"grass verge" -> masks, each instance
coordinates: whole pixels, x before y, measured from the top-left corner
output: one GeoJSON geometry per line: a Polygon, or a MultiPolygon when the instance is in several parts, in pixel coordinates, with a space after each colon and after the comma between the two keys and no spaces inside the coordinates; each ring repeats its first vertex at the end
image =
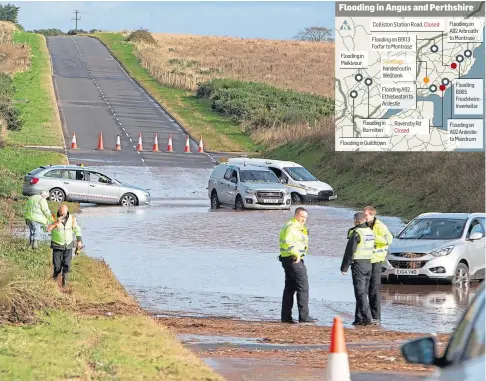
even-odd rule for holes
{"type": "MultiPolygon", "coordinates": [[[[0,148],[0,380],[64,380],[68,379],[99,380],[222,380],[191,352],[183,347],[168,330],[143,313],[135,301],[125,291],[106,264],[82,254],[74,258],[69,287],[62,289],[51,278],[51,252],[47,242],[41,244],[37,251],[33,251],[27,246],[23,216],[25,199],[20,198],[23,175],[37,166],[65,162],[66,158],[58,153],[34,151],[14,146],[32,143],[32,134],[20,133],[8,139],[8,146],[0,148]]],[[[42,97],[54,95],[48,91],[39,93],[39,89],[48,89],[47,82],[51,78],[33,66],[31,71],[23,73],[19,97],[31,100],[23,105],[22,112],[33,134],[41,134],[43,128],[59,139],[61,130],[56,131],[46,116],[55,114],[55,100],[42,97]],[[44,122],[44,128],[33,123],[35,114],[44,122]]],[[[39,49],[40,36],[31,35],[26,42],[39,49]]],[[[43,55],[45,62],[39,61],[37,68],[49,66],[48,56],[43,55]]],[[[70,210],[75,213],[77,205],[71,203],[70,210]]],[[[50,203],[51,211],[55,211],[56,204],[50,203]]]]}
{"type": "Polygon", "coordinates": [[[114,33],[95,33],[96,37],[107,47],[123,66],[130,76],[134,79],[155,99],[177,118],[193,137],[197,139],[202,135],[207,151],[225,151],[229,152],[250,151],[256,151],[260,148],[251,141],[250,137],[241,132],[238,123],[232,121],[228,118],[212,111],[209,100],[198,99],[192,91],[163,87],[157,81],[139,62],[135,56],[133,44],[125,41],[124,37],[120,34],[114,33]]]}
{"type": "Polygon", "coordinates": [[[399,216],[405,219],[410,219],[423,212],[484,212],[485,187],[484,153],[430,152],[393,153],[359,152],[334,152],[334,137],[310,137],[289,142],[269,152],[266,156],[277,159],[296,161],[304,166],[321,180],[330,184],[338,195],[336,203],[359,209],[370,204],[376,206],[379,214],[399,216]]]}
{"type": "Polygon", "coordinates": [[[25,122],[22,130],[17,132],[9,131],[7,141],[14,144],[23,145],[34,145],[63,146],[63,140],[60,120],[56,104],[51,75],[50,59],[44,36],[26,32],[16,31],[13,38],[14,42],[30,45],[32,54],[30,70],[15,74],[13,79],[16,90],[14,98],[15,105],[21,112],[21,119],[25,122]]]}

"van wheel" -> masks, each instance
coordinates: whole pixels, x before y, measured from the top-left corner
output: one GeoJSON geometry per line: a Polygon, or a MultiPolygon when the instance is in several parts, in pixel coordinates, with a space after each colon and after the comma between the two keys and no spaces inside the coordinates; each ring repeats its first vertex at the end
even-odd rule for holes
{"type": "Polygon", "coordinates": [[[469,268],[463,263],[459,263],[455,271],[452,281],[452,285],[458,287],[468,287],[470,282],[469,268]]]}
{"type": "Polygon", "coordinates": [[[213,191],[211,195],[211,209],[218,209],[220,208],[220,204],[218,196],[216,191],[213,191]]]}
{"type": "Polygon", "coordinates": [[[291,194],[291,197],[292,203],[302,203],[303,200],[301,196],[300,195],[300,194],[294,192],[294,193],[291,194]]]}
{"type": "Polygon", "coordinates": [[[240,195],[238,195],[235,202],[235,209],[238,211],[244,210],[245,208],[243,201],[240,195]]]}

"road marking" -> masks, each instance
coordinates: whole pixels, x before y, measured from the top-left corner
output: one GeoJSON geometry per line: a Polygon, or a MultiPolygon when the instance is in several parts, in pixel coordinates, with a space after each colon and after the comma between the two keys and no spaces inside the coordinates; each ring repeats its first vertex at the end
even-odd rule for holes
{"type": "Polygon", "coordinates": [[[123,129],[121,130],[126,131],[124,127],[121,128],[123,129]]]}
{"type": "Polygon", "coordinates": [[[141,157],[141,161],[145,164],[145,160],[142,158],[141,157]]]}
{"type": "MultiPolygon", "coordinates": [[[[114,118],[118,121],[120,120],[116,117],[114,118]]],[[[115,114],[114,113],[114,115],[115,115],[115,114]]]]}
{"type": "Polygon", "coordinates": [[[120,121],[119,123],[120,127],[122,124],[120,121]]]}

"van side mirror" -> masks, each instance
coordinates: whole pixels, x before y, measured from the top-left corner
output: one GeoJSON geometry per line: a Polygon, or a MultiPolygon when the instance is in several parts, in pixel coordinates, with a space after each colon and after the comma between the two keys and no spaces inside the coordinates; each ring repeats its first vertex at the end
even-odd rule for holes
{"type": "Polygon", "coordinates": [[[285,184],[287,184],[287,179],[283,178],[281,178],[280,181],[280,183],[285,184]]]}
{"type": "Polygon", "coordinates": [[[236,177],[232,177],[230,180],[231,182],[236,184],[237,182],[237,178],[236,177]]]}
{"type": "Polygon", "coordinates": [[[483,234],[480,232],[475,232],[470,235],[469,240],[474,241],[474,240],[478,240],[482,238],[483,238],[483,234]]]}

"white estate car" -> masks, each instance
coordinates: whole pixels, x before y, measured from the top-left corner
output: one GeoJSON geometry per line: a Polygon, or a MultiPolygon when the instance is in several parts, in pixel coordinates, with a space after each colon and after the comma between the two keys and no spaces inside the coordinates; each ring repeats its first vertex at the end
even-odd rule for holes
{"type": "Polygon", "coordinates": [[[418,216],[411,221],[398,233],[390,247],[386,262],[382,270],[382,278],[387,277],[389,281],[395,278],[428,278],[446,281],[453,284],[462,285],[473,280],[480,280],[485,278],[485,221],[486,213],[426,213],[418,216]]]}

